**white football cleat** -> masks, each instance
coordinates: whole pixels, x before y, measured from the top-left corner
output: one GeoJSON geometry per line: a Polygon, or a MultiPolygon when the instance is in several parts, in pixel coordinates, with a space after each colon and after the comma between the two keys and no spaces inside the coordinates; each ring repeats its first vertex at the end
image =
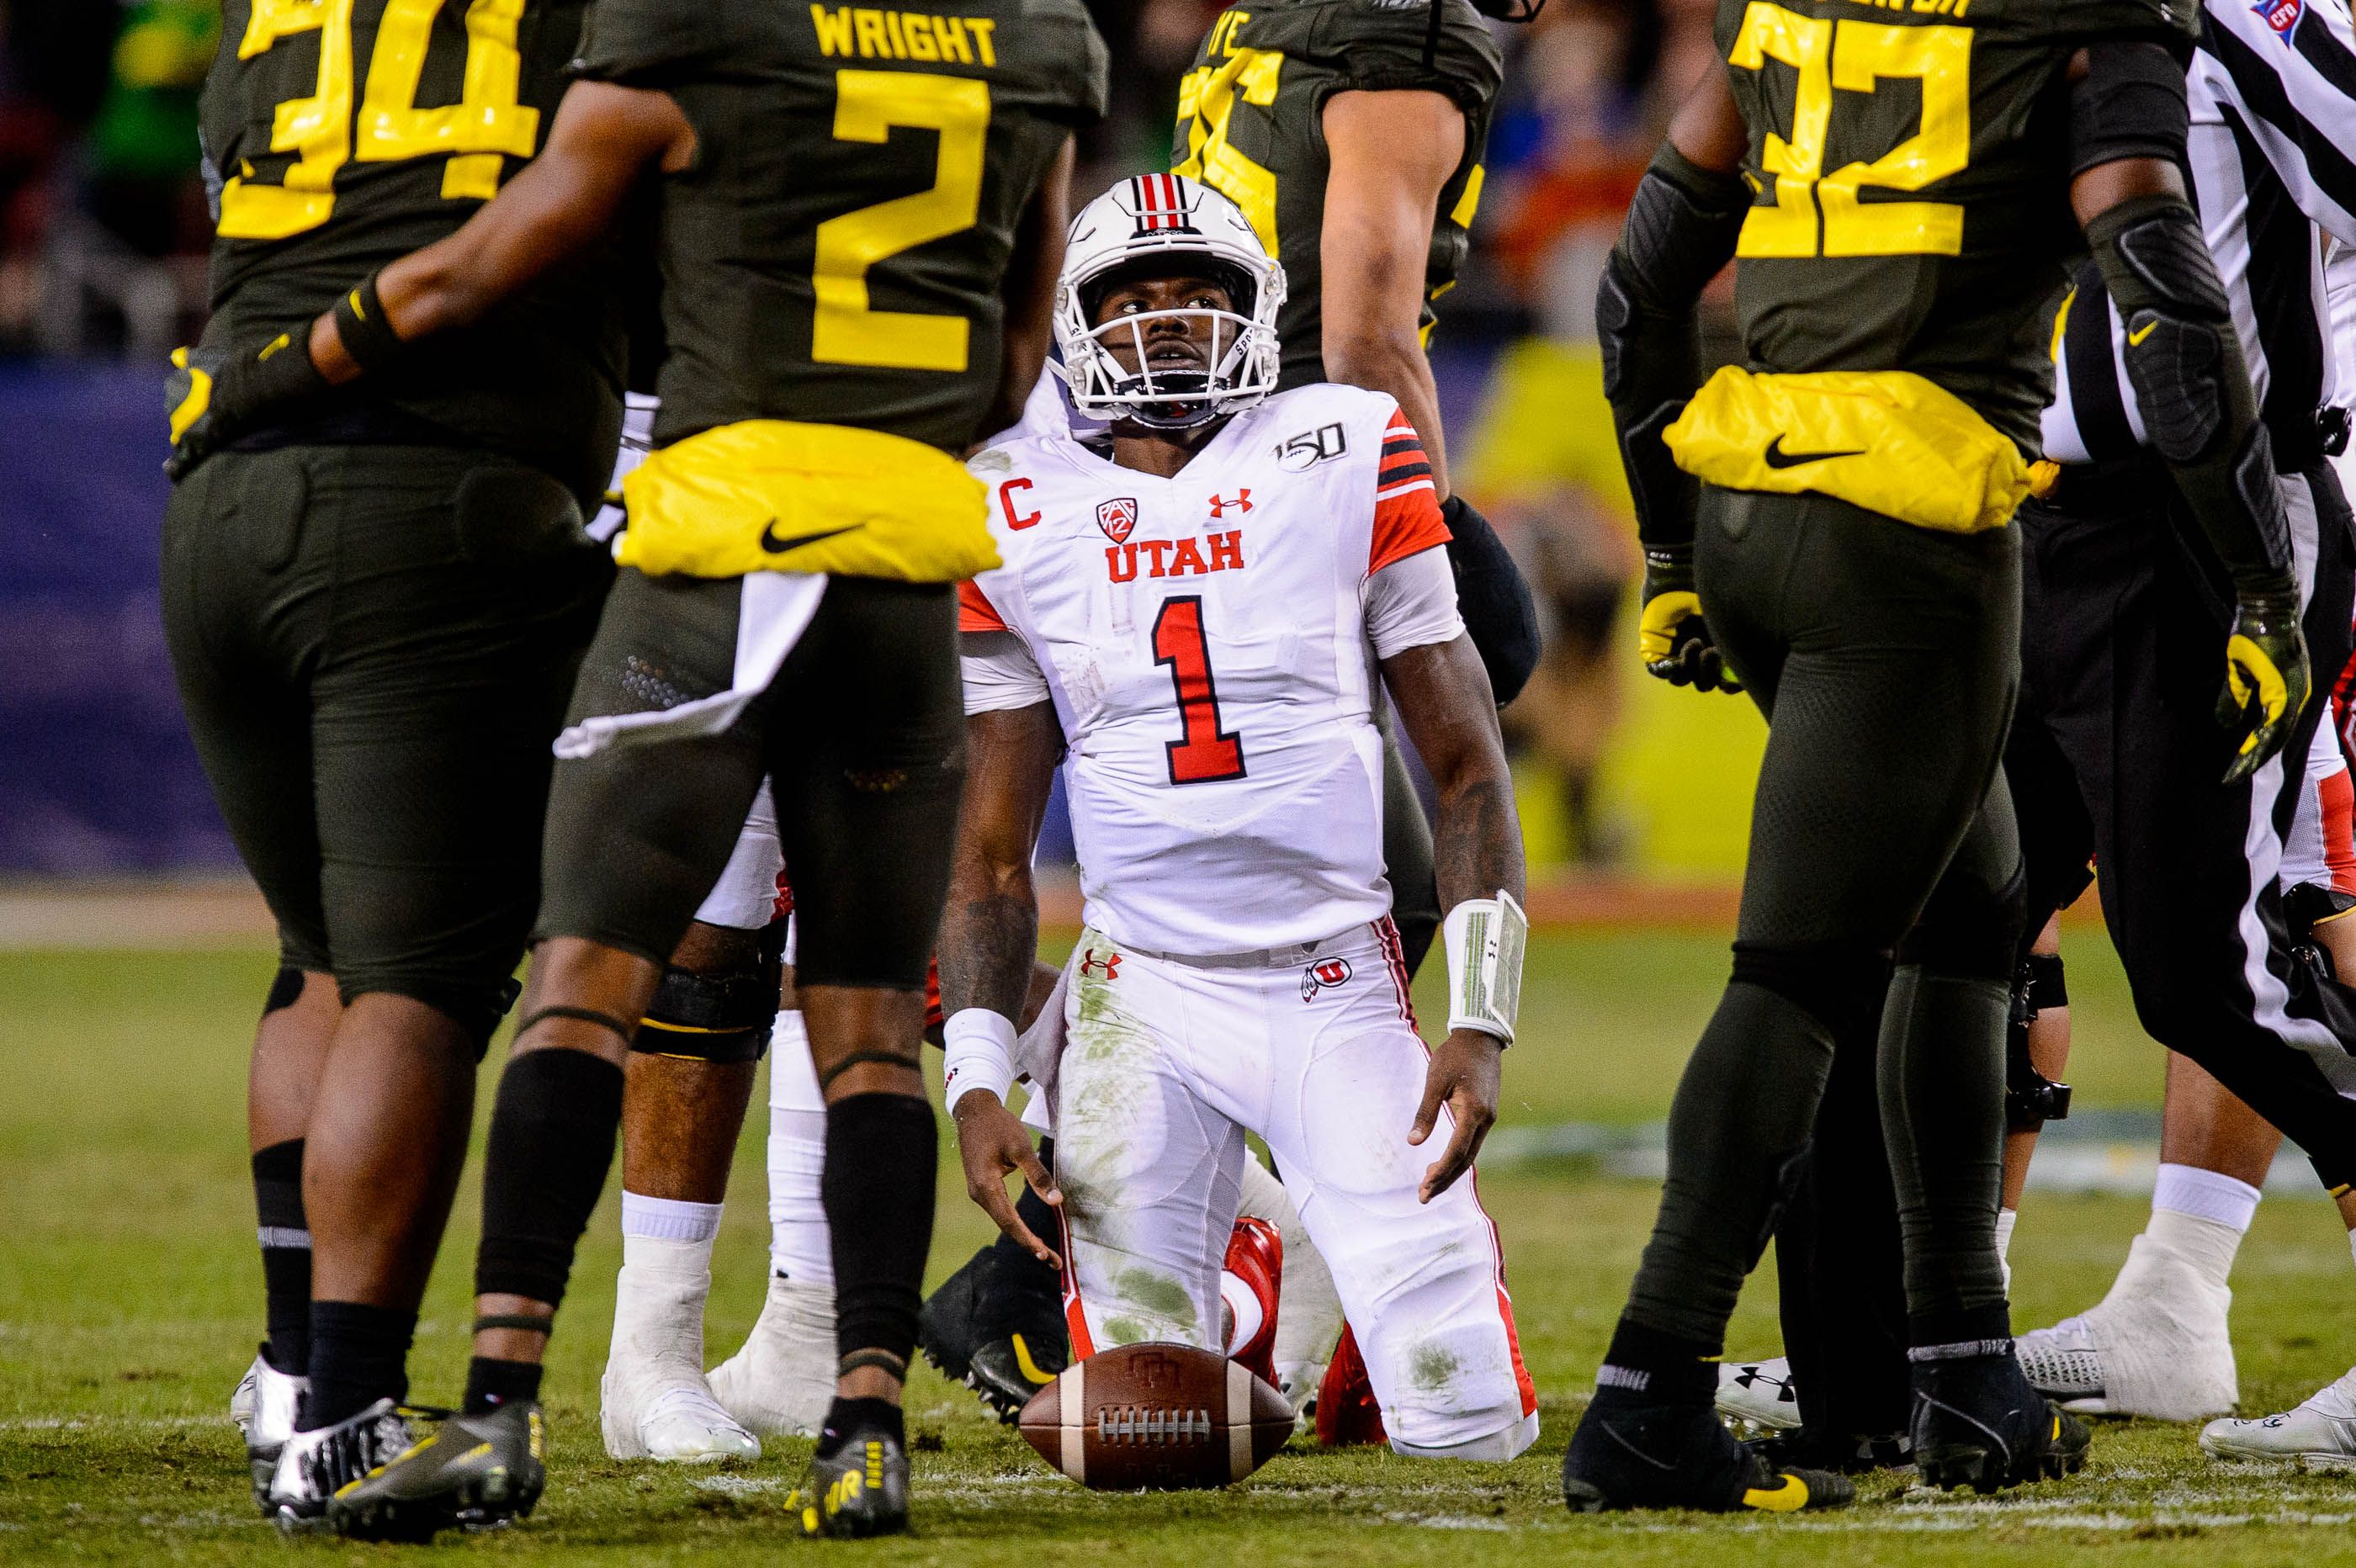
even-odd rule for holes
{"type": "Polygon", "coordinates": [[[834,1293],[831,1285],[813,1285],[772,1273],[763,1310],[741,1349],[709,1373],[709,1387],[730,1415],[745,1429],[765,1436],[817,1436],[834,1395],[839,1359],[835,1330],[834,1293]]]}
{"type": "Polygon", "coordinates": [[[672,1246],[680,1249],[680,1267],[629,1264],[619,1270],[612,1342],[601,1386],[601,1424],[606,1451],[616,1459],[701,1462],[759,1456],[759,1439],[731,1418],[704,1380],[701,1364],[703,1308],[709,1287],[708,1253],[691,1243],[672,1243],[632,1238],[633,1248],[657,1257],[672,1246]]]}
{"type": "Polygon", "coordinates": [[[285,1442],[294,1434],[298,1403],[307,1385],[307,1379],[277,1371],[262,1353],[258,1354],[233,1392],[229,1414],[244,1435],[258,1502],[263,1500],[285,1442]]]}
{"type": "Polygon", "coordinates": [[[2232,1291],[2204,1280],[2189,1262],[2164,1245],[2140,1233],[2132,1243],[2129,1257],[2102,1303],[2086,1312],[2017,1338],[2017,1354],[2030,1384],[2073,1413],[2183,1421],[2226,1414],[2237,1402],[2237,1373],[2227,1325],[2232,1291]]]}
{"type": "Polygon", "coordinates": [[[1715,1403],[1718,1413],[1733,1426],[1738,1436],[1754,1437],[1797,1429],[1802,1421],[1788,1360],[1779,1357],[1757,1362],[1721,1364],[1715,1403]]]}
{"type": "Polygon", "coordinates": [[[2253,1420],[2225,1419],[2210,1422],[2200,1435],[2201,1447],[2214,1458],[2234,1460],[2297,1460],[2313,1468],[2356,1468],[2356,1368],[2289,1412],[2253,1420]]]}

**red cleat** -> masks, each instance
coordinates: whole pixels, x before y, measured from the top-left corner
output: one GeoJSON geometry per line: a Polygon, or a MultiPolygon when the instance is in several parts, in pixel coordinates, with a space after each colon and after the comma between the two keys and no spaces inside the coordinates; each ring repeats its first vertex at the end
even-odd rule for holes
{"type": "Polygon", "coordinates": [[[1380,1407],[1371,1386],[1366,1369],[1352,1328],[1346,1324],[1319,1387],[1315,1411],[1316,1434],[1323,1446],[1382,1445],[1387,1441],[1380,1407]]]}
{"type": "MultiPolygon", "coordinates": [[[[1237,1221],[1225,1255],[1224,1270],[1248,1291],[1259,1308],[1258,1327],[1239,1345],[1232,1347],[1230,1357],[1260,1379],[1274,1385],[1273,1351],[1282,1267],[1282,1242],[1278,1228],[1265,1220],[1246,1216],[1237,1221]]],[[[1223,1280],[1223,1294],[1229,1288],[1223,1280]]]]}

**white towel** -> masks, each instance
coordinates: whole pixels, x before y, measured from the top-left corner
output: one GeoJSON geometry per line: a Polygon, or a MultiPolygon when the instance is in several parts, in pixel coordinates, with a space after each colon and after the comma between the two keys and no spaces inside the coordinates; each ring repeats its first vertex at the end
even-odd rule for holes
{"type": "Polygon", "coordinates": [[[767,688],[816,613],[829,580],[825,576],[763,571],[743,578],[733,686],[723,692],[664,709],[590,718],[564,731],[556,740],[554,752],[561,759],[584,759],[612,746],[720,734],[731,728],[749,703],[767,688]]]}

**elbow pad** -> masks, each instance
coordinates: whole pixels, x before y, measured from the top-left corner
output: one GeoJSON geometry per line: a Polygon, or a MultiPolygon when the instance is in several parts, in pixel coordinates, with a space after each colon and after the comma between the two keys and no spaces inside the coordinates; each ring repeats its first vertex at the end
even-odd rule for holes
{"type": "Polygon", "coordinates": [[[1440,507],[1451,537],[1446,549],[1456,583],[1459,613],[1488,675],[1495,703],[1501,709],[1515,699],[1535,668],[1542,649],[1533,593],[1511,555],[1486,518],[1457,495],[1452,495],[1440,507]]]}
{"type": "Polygon", "coordinates": [[[2291,548],[2268,437],[2262,424],[2225,294],[2193,210],[2180,197],[2134,197],[2099,214],[2086,228],[2093,252],[2126,328],[2125,363],[2148,440],[2171,470],[2190,510],[2240,588],[2277,590],[2290,581],[2291,548]]]}
{"type": "Polygon", "coordinates": [[[1689,539],[1698,485],[1676,465],[1660,435],[1680,414],[1701,379],[1695,310],[1700,293],[1731,256],[1751,197],[1740,178],[1702,170],[1665,144],[1638,187],[1620,241],[1607,261],[1598,293],[1596,317],[1606,398],[1610,401],[1642,536],[1649,542],[1680,543],[1689,539]]]}

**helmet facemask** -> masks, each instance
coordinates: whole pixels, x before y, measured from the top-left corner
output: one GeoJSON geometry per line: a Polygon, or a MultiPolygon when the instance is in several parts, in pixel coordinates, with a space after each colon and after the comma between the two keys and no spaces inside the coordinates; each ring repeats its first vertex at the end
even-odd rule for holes
{"type": "Polygon", "coordinates": [[[1253,407],[1276,390],[1280,366],[1274,323],[1284,294],[1283,274],[1230,202],[1194,182],[1171,175],[1133,179],[1090,205],[1074,223],[1074,243],[1055,301],[1055,327],[1072,406],[1083,417],[1171,432],[1198,428],[1253,407]],[[1126,284],[1154,278],[1202,279],[1226,293],[1228,308],[1187,304],[1095,319],[1108,296],[1126,284]],[[1175,318],[1190,322],[1184,354],[1172,352],[1173,337],[1155,325],[1175,318]]]}

